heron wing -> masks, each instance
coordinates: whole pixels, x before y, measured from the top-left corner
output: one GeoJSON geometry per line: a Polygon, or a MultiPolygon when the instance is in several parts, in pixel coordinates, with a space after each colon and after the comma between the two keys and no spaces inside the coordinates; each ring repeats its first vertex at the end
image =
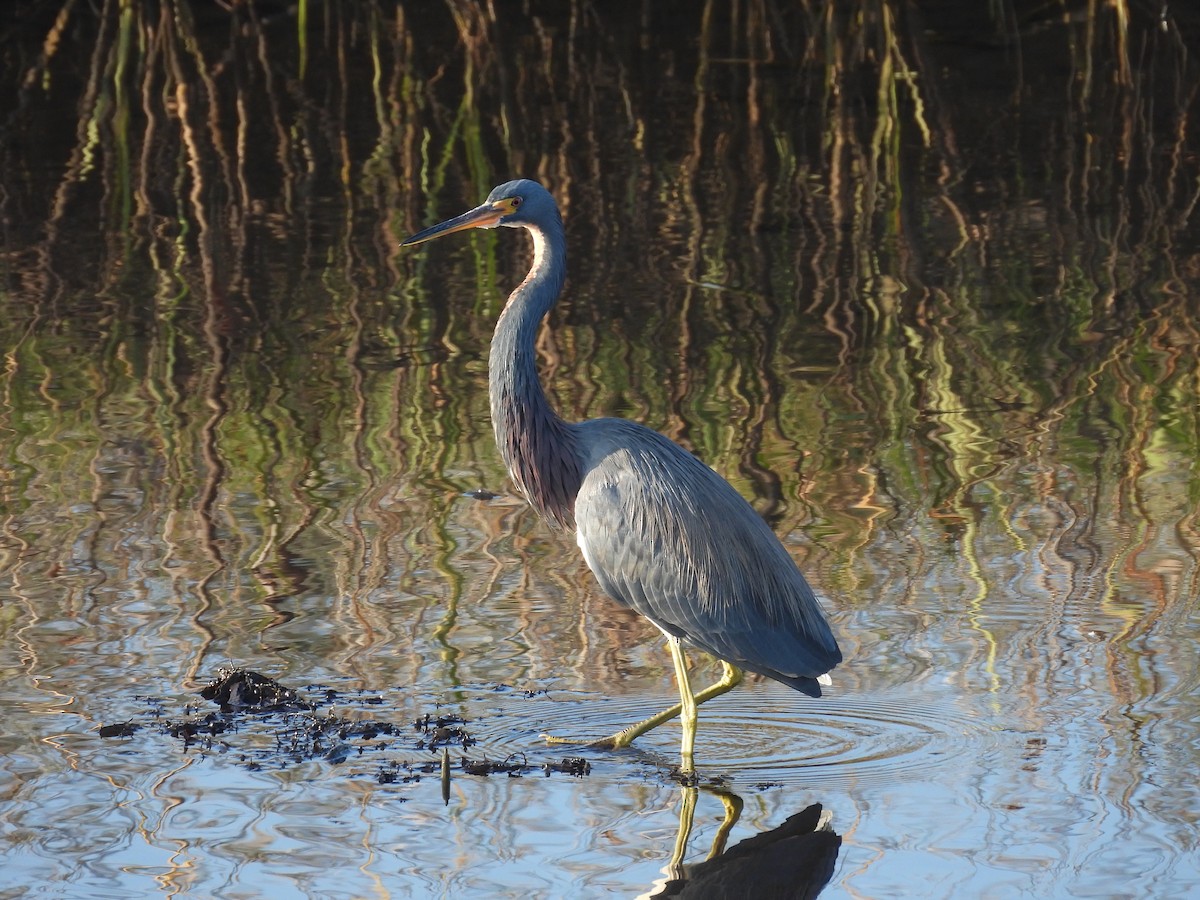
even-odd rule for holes
{"type": "Polygon", "coordinates": [[[814,680],[841,661],[840,651],[809,585],[774,533],[743,497],[708,466],[660,434],[625,420],[603,419],[577,425],[586,471],[574,506],[579,543],[590,568],[607,594],[650,619],[666,632],[742,668],[774,678],[813,695],[820,692],[814,680]]]}

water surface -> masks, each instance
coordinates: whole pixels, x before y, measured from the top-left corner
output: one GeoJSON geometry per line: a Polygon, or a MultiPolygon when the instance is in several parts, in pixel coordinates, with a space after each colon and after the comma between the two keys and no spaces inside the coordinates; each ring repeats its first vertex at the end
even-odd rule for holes
{"type": "MultiPolygon", "coordinates": [[[[336,4],[298,9],[114,3],[18,4],[1,43],[0,208],[3,226],[0,407],[0,896],[633,897],[663,888],[684,821],[687,864],[765,833],[818,803],[840,841],[822,897],[1184,897],[1200,889],[1197,843],[1200,376],[1196,23],[1172,6],[1161,20],[1106,7],[1063,19],[1013,5],[991,18],[953,4],[717,5],[336,4]],[[543,376],[564,417],[629,416],[667,433],[727,476],[768,520],[818,589],[847,659],[820,701],[756,679],[703,708],[696,754],[705,785],[692,793],[672,780],[679,731],[668,725],[620,753],[545,745],[542,733],[597,738],[671,703],[676,689],[658,631],[601,595],[573,546],[514,497],[491,441],[484,368],[491,325],[529,258],[519,235],[487,233],[400,251],[402,236],[478,203],[494,183],[519,175],[540,178],[559,198],[567,224],[572,277],[538,345],[543,376]],[[453,774],[448,804],[417,732],[336,758],[280,752],[269,720],[187,746],[154,723],[209,710],[195,692],[228,662],[338,695],[323,711],[406,726],[428,713],[460,716],[477,742],[453,755],[529,762],[523,776],[453,774]],[[584,756],[591,774],[541,773],[567,752],[584,756]],[[128,721],[144,726],[131,737],[101,737],[100,727],[128,721]]],[[[717,664],[697,655],[696,680],[717,676],[717,664]]]]}

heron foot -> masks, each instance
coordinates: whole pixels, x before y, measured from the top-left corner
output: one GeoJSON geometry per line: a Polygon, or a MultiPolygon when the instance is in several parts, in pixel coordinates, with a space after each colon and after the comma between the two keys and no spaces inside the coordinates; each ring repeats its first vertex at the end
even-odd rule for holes
{"type": "Polygon", "coordinates": [[[582,745],[590,749],[605,750],[617,750],[629,747],[635,739],[657,725],[679,715],[680,707],[677,705],[659,714],[604,738],[589,740],[560,737],[548,734],[539,735],[548,743],[582,745]]]}
{"type": "Polygon", "coordinates": [[[543,733],[538,736],[549,744],[559,745],[591,746],[587,740],[583,739],[567,737],[563,737],[546,733],[543,733]]]}
{"type": "Polygon", "coordinates": [[[539,736],[549,744],[556,745],[566,745],[581,746],[592,749],[607,750],[622,749],[629,746],[632,740],[637,735],[629,735],[627,730],[602,739],[592,740],[560,736],[544,733],[539,736]]]}
{"type": "Polygon", "coordinates": [[[625,729],[625,730],[601,739],[590,742],[588,746],[596,749],[611,750],[623,749],[629,747],[634,739],[637,735],[636,733],[629,733],[634,729],[625,729]]]}
{"type": "MultiPolygon", "coordinates": [[[[635,739],[656,727],[681,715],[683,706],[679,703],[607,737],[591,741],[545,734],[539,735],[550,744],[568,744],[602,750],[617,750],[629,747],[635,739]]],[[[723,674],[720,680],[694,695],[694,706],[727,692],[742,681],[742,671],[722,660],[723,674]]],[[[694,766],[690,764],[690,750],[684,749],[682,772],[694,772],[694,766]]]]}

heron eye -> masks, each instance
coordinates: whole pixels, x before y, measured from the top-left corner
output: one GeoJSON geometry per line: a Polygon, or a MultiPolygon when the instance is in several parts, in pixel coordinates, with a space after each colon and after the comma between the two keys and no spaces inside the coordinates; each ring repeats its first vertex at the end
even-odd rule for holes
{"type": "Polygon", "coordinates": [[[514,210],[522,204],[522,197],[516,196],[511,198],[511,203],[514,210]]]}

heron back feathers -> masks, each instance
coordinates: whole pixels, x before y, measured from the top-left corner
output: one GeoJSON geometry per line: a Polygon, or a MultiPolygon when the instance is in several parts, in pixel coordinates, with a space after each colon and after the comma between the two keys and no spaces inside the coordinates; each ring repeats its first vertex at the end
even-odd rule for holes
{"type": "Polygon", "coordinates": [[[583,465],[583,477],[574,508],[579,544],[592,571],[607,594],[650,619],[668,633],[744,669],[770,677],[814,697],[821,694],[816,679],[841,661],[841,653],[812,591],[794,561],[767,524],[734,488],[705,464],[667,438],[634,422],[603,418],[572,426],[583,465]]]}

